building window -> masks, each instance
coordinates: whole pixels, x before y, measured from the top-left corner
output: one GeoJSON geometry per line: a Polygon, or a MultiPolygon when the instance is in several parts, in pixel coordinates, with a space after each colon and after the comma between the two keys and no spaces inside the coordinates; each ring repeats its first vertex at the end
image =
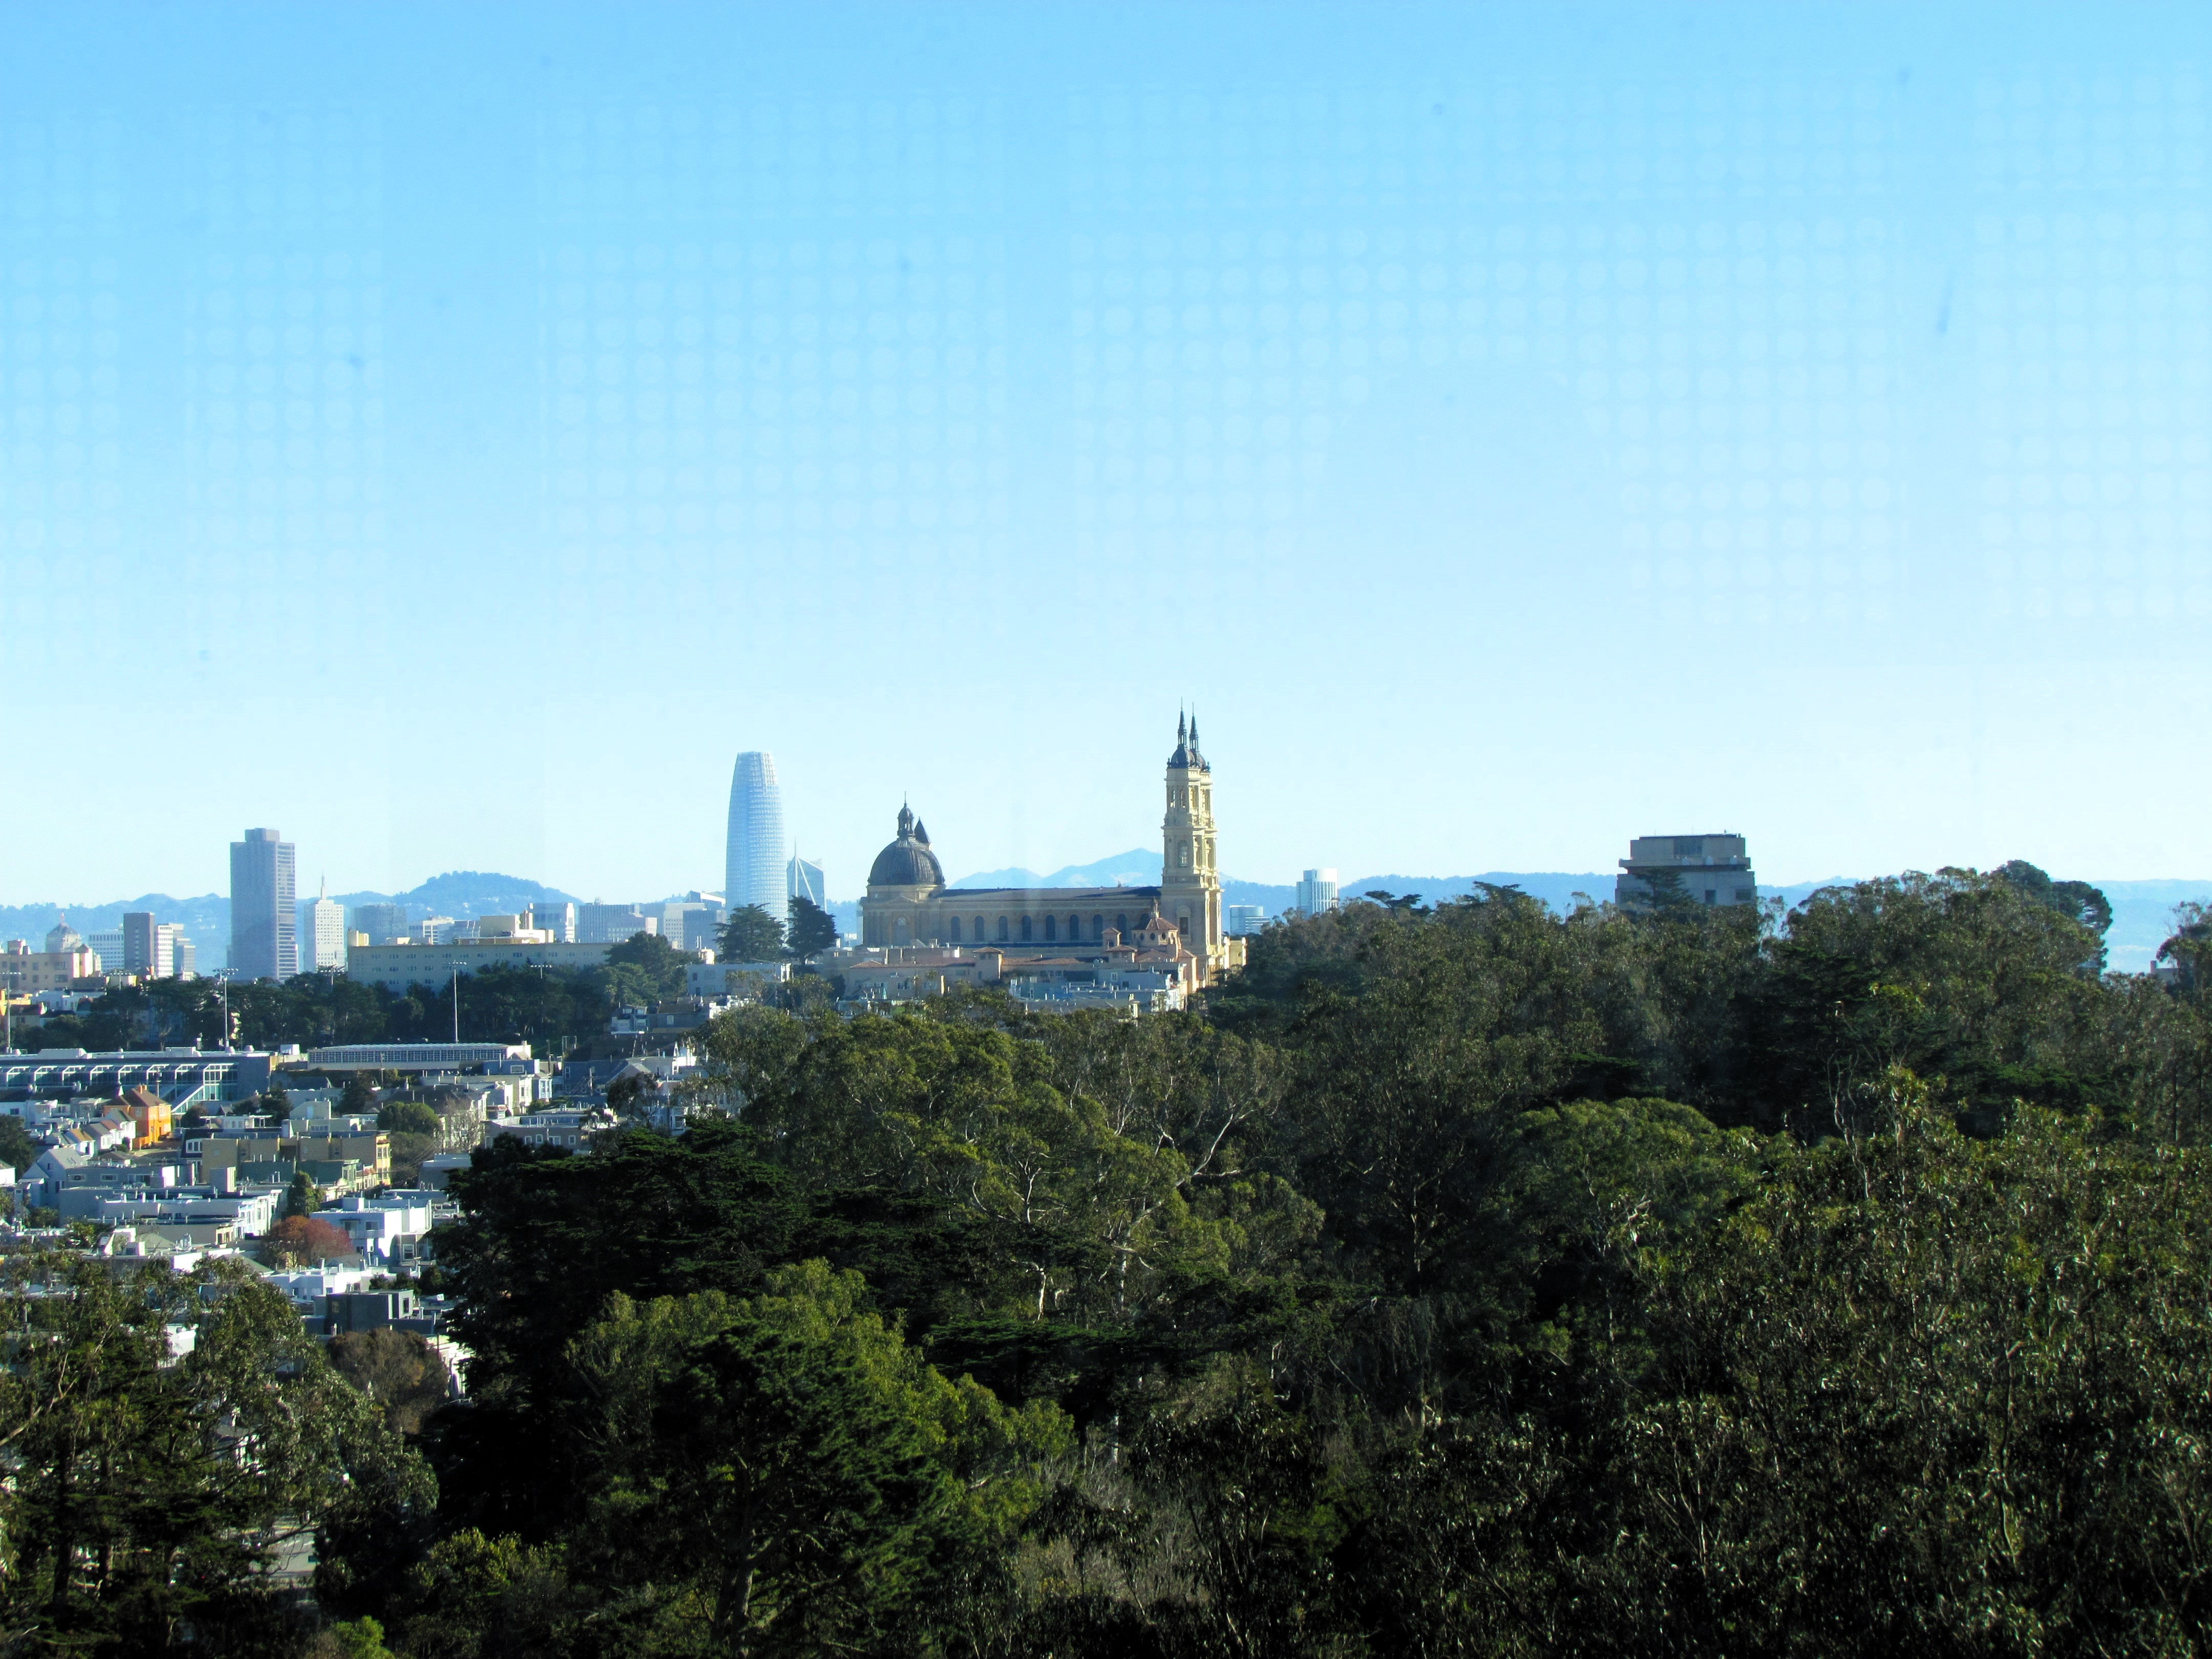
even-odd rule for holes
{"type": "Polygon", "coordinates": [[[973,919],[973,939],[979,944],[984,941],[986,937],[985,919],[979,915],[973,919]]]}
{"type": "Polygon", "coordinates": [[[1007,918],[1002,915],[997,921],[997,939],[1002,942],[1006,941],[1009,936],[1007,918]]]}
{"type": "Polygon", "coordinates": [[[1127,921],[1126,914],[1117,914],[1115,920],[1115,926],[1117,932],[1126,935],[1127,932],[1127,921]]]}
{"type": "Polygon", "coordinates": [[[950,919],[949,927],[949,940],[956,945],[961,941],[962,933],[960,919],[956,915],[950,919]]]}
{"type": "Polygon", "coordinates": [[[1043,918],[1043,938],[1047,942],[1056,941],[1056,918],[1048,915],[1043,918]]]}
{"type": "Polygon", "coordinates": [[[1189,916],[1183,915],[1178,918],[1178,929],[1186,943],[1189,940],[1191,934],[1189,916]]]}
{"type": "Polygon", "coordinates": [[[1103,939],[1104,923],[1103,915],[1094,915],[1092,921],[1092,935],[1094,939],[1103,939]]]}
{"type": "Polygon", "coordinates": [[[1030,915],[1024,915],[1019,920],[1019,937],[1021,942],[1030,942],[1032,938],[1032,922],[1030,915]]]}
{"type": "Polygon", "coordinates": [[[1079,916],[1070,915],[1067,926],[1067,937],[1071,941],[1081,939],[1081,924],[1079,916]]]}

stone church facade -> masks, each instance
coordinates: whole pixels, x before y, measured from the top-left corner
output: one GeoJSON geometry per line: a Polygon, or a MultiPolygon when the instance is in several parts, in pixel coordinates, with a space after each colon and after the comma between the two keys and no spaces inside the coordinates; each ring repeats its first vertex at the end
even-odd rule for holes
{"type": "Polygon", "coordinates": [[[860,908],[863,948],[924,946],[957,950],[988,947],[1014,957],[1137,943],[1139,934],[1178,947],[1196,959],[1198,983],[1212,984],[1243,961],[1243,939],[1224,938],[1210,769],[1199,747],[1195,722],[1179,720],[1177,744],[1166,766],[1162,880],[1158,885],[1141,887],[950,889],[924,824],[904,805],[898,815],[896,837],[875,859],[860,908]]]}

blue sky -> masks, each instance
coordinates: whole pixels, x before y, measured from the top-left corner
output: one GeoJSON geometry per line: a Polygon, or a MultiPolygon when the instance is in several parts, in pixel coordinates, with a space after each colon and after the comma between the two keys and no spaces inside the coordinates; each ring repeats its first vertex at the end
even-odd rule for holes
{"type": "Polygon", "coordinates": [[[16,7],[0,70],[0,611],[19,804],[0,840],[7,902],[219,889],[240,829],[275,823],[335,890],[404,887],[444,868],[507,869],[611,899],[714,884],[733,753],[775,752],[793,830],[847,895],[909,797],[953,868],[1054,867],[1154,839],[1177,703],[1201,712],[1231,872],[1608,868],[1633,834],[1738,830],[1771,882],[2026,856],[2067,875],[2202,876],[2212,681],[2212,331],[2203,15],[2197,9],[1491,7],[16,7]]]}

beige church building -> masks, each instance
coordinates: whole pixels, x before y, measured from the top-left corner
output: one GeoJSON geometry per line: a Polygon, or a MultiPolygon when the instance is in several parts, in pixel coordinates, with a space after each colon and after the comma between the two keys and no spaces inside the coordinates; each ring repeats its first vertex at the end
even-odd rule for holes
{"type": "Polygon", "coordinates": [[[984,949],[1005,954],[1009,972],[1021,957],[1082,955],[1144,944],[1147,952],[1188,956],[1196,985],[1208,986],[1243,963],[1244,940],[1224,937],[1210,769],[1199,747],[1195,720],[1179,720],[1177,743],[1166,767],[1161,884],[1139,887],[950,889],[924,824],[904,805],[898,813],[896,837],[874,860],[860,911],[864,949],[924,946],[957,952],[984,949]]]}

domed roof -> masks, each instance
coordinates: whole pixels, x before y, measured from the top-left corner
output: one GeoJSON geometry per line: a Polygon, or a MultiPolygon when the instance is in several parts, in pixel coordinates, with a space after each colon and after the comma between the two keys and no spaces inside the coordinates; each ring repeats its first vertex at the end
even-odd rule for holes
{"type": "Polygon", "coordinates": [[[927,832],[908,808],[902,805],[897,818],[898,836],[877,855],[868,876],[868,887],[925,886],[941,887],[945,884],[942,868],[929,843],[927,832]]]}

